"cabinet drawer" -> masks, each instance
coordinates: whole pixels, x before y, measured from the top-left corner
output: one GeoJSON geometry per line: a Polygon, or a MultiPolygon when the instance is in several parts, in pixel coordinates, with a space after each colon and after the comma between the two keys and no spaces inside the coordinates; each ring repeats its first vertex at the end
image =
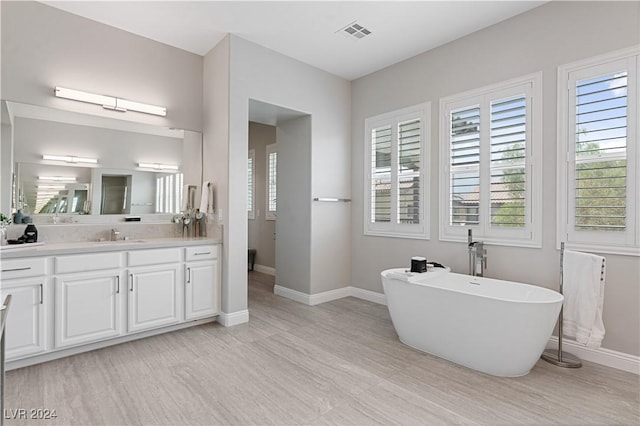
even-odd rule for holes
{"type": "Polygon", "coordinates": [[[45,275],[46,271],[46,258],[25,258],[21,259],[1,260],[1,279],[4,280],[16,278],[31,277],[36,276],[45,275]]]}
{"type": "Polygon", "coordinates": [[[55,258],[55,274],[60,274],[78,272],[120,268],[121,266],[121,256],[119,252],[112,252],[107,253],[61,256],[55,258]]]}
{"type": "Polygon", "coordinates": [[[175,263],[180,261],[180,248],[169,248],[167,249],[137,250],[128,252],[128,266],[138,266],[169,263],[175,263]]]}
{"type": "Polygon", "coordinates": [[[214,245],[205,245],[201,246],[188,247],[186,248],[185,261],[209,260],[214,259],[218,257],[218,246],[214,245]]]}

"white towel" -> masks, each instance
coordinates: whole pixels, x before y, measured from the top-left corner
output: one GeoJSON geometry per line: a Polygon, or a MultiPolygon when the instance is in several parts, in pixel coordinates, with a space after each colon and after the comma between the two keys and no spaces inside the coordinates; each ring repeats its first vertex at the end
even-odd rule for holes
{"type": "Polygon", "coordinates": [[[210,181],[205,181],[202,186],[200,206],[199,211],[204,214],[213,213],[213,186],[210,181]]]}
{"type": "Polygon", "coordinates": [[[563,282],[564,303],[563,310],[563,333],[570,337],[575,337],[576,341],[592,348],[600,347],[605,331],[602,316],[604,293],[604,258],[596,255],[566,250],[564,251],[563,282]]]}

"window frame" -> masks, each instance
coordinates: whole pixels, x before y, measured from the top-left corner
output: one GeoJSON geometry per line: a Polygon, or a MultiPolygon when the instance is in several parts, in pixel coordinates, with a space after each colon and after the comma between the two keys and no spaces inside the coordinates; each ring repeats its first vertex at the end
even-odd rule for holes
{"type": "Polygon", "coordinates": [[[440,173],[439,192],[440,207],[439,240],[451,242],[467,242],[468,228],[473,231],[474,238],[482,239],[485,243],[506,246],[542,248],[542,129],[542,71],[537,72],[446,97],[440,99],[440,121],[439,144],[440,154],[439,169],[440,173]],[[491,227],[491,175],[491,102],[520,94],[524,94],[527,100],[525,173],[525,228],[491,227]],[[450,178],[451,174],[450,155],[450,116],[453,111],[478,104],[480,108],[480,159],[478,164],[480,180],[480,200],[479,204],[480,225],[454,226],[450,224],[450,178]]]}
{"type": "MultiPolygon", "coordinates": [[[[430,240],[430,205],[429,201],[430,189],[430,165],[429,161],[430,147],[430,132],[431,102],[425,102],[394,111],[366,118],[364,124],[364,213],[363,217],[364,221],[363,232],[365,236],[372,236],[430,240]],[[414,119],[420,119],[421,149],[420,156],[421,166],[419,174],[420,183],[419,224],[405,224],[390,222],[371,222],[371,216],[372,201],[371,197],[372,131],[376,128],[391,125],[394,136],[396,131],[399,124],[414,119]]],[[[397,172],[393,172],[398,166],[398,139],[392,136],[391,174],[392,190],[392,203],[397,203],[397,172]]],[[[391,215],[397,217],[397,209],[391,208],[391,215]]]]}
{"type": "MultiPolygon", "coordinates": [[[[265,220],[276,220],[277,208],[273,210],[270,209],[271,193],[270,195],[271,181],[271,175],[270,155],[275,153],[276,157],[276,164],[274,173],[276,177],[276,192],[277,190],[277,144],[273,143],[266,146],[266,176],[265,183],[266,181],[265,213],[265,220]]],[[[277,191],[275,200],[276,206],[277,206],[277,191]]]]}
{"type": "Polygon", "coordinates": [[[558,82],[557,169],[558,184],[557,199],[557,218],[556,249],[564,242],[567,249],[622,255],[640,256],[640,218],[638,212],[640,181],[640,125],[638,118],[640,99],[640,48],[635,47],[612,52],[559,66],[557,76],[558,82]],[[627,231],[613,234],[606,231],[578,231],[573,228],[575,221],[575,207],[571,200],[575,195],[575,142],[570,139],[575,136],[575,130],[571,131],[571,123],[575,123],[575,116],[570,95],[571,85],[595,75],[615,72],[624,63],[628,72],[627,83],[627,105],[626,142],[627,186],[626,203],[627,231]]]}
{"type": "MultiPolygon", "coordinates": [[[[248,154],[248,161],[251,160],[251,169],[246,172],[251,174],[251,180],[250,182],[251,186],[247,188],[250,199],[247,200],[247,207],[248,219],[255,219],[255,182],[256,175],[255,170],[255,149],[249,149],[248,154]]],[[[249,169],[249,163],[246,167],[249,169]]]]}

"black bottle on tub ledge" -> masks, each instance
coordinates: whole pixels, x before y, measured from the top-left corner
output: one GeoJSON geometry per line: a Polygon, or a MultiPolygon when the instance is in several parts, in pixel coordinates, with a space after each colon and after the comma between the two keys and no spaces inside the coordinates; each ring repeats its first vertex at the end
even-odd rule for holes
{"type": "Polygon", "coordinates": [[[427,259],[423,257],[415,256],[411,258],[411,272],[422,273],[427,271],[427,259]]]}

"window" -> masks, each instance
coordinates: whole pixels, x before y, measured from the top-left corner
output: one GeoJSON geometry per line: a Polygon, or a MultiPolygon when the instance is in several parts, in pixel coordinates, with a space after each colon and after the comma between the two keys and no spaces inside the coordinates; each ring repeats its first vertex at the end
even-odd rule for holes
{"type": "Polygon", "coordinates": [[[560,119],[558,125],[558,172],[559,180],[558,205],[558,244],[564,240],[573,249],[611,253],[640,255],[640,241],[637,205],[639,152],[638,147],[638,98],[639,50],[635,48],[563,66],[558,70],[560,119]]]}
{"type": "Polygon", "coordinates": [[[255,219],[254,207],[255,181],[254,182],[255,172],[254,166],[255,160],[255,150],[250,148],[248,155],[247,172],[248,174],[247,203],[248,219],[255,219]]]}
{"type": "Polygon", "coordinates": [[[276,195],[277,184],[276,180],[277,176],[277,159],[276,144],[271,144],[266,147],[267,159],[266,169],[267,171],[267,197],[266,220],[276,220],[276,195]]]}
{"type": "Polygon", "coordinates": [[[393,112],[365,119],[365,143],[366,147],[365,174],[365,202],[364,235],[427,239],[429,230],[428,209],[427,203],[429,186],[425,171],[427,165],[428,139],[429,132],[426,120],[430,113],[430,103],[425,103],[393,112]]]}
{"type": "Polygon", "coordinates": [[[492,244],[541,247],[541,141],[540,137],[541,131],[541,72],[487,87],[442,99],[440,103],[441,130],[440,187],[440,239],[446,241],[466,241],[468,229],[472,229],[474,236],[492,244]]]}
{"type": "Polygon", "coordinates": [[[179,213],[181,212],[183,196],[183,173],[178,173],[176,174],[170,174],[166,175],[158,174],[156,178],[156,213],[179,213]]]}

